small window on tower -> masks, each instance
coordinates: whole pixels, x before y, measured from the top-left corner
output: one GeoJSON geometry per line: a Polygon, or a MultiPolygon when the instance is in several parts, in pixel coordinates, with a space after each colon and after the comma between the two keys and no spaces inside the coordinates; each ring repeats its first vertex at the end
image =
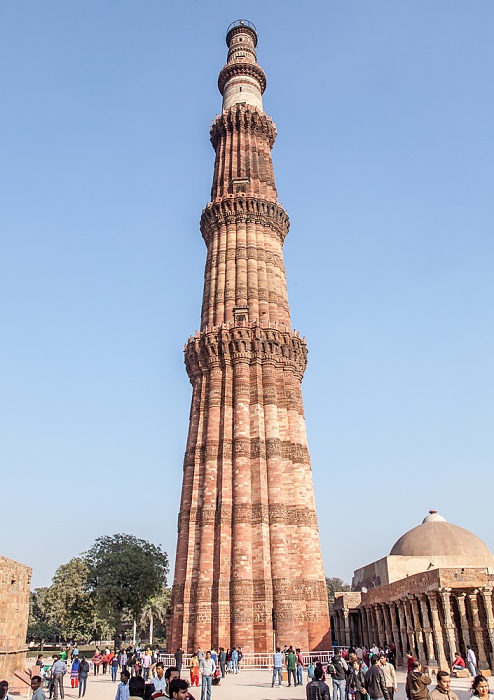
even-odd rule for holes
{"type": "Polygon", "coordinates": [[[248,321],[248,307],[234,307],[233,311],[235,322],[243,322],[241,323],[248,321]]]}
{"type": "Polygon", "coordinates": [[[242,92],[242,86],[240,86],[239,91],[242,92]]]}

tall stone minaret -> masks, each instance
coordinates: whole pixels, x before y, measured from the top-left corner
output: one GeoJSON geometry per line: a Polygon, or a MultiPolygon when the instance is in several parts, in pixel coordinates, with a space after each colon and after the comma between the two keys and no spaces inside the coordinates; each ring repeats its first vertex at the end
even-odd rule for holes
{"type": "Polygon", "coordinates": [[[289,228],[288,216],[278,202],[270,151],[277,135],[274,123],[263,111],[262,97],[267,79],[256,58],[257,33],[250,21],[238,20],[227,29],[228,60],[219,75],[218,86],[223,98],[222,112],[211,125],[210,138],[216,154],[210,202],[202,213],[200,226],[207,250],[200,332],[189,339],[185,349],[185,363],[193,390],[178,527],[177,551],[167,645],[172,650],[181,645],[186,649],[241,646],[243,651],[269,652],[275,642],[290,643],[304,650],[329,649],[329,617],[300,384],[308,361],[305,340],[291,329],[282,247],[289,228]]]}

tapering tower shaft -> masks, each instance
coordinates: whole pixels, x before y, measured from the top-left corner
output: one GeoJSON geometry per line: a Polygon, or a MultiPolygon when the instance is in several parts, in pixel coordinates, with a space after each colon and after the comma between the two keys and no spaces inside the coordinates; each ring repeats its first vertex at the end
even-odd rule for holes
{"type": "Polygon", "coordinates": [[[247,651],[271,651],[274,631],[282,643],[289,641],[303,649],[329,648],[329,615],[320,548],[301,392],[301,383],[307,360],[306,342],[291,330],[282,246],[289,227],[288,217],[278,202],[271,156],[277,129],[263,111],[262,98],[267,79],[256,58],[257,33],[250,23],[238,20],[227,30],[228,59],[218,80],[224,108],[211,127],[211,141],[216,153],[211,198],[201,217],[201,230],[207,249],[200,331],[185,346],[185,361],[193,392],[179,518],[169,649],[183,643],[190,651],[198,646],[240,646],[247,651]]]}

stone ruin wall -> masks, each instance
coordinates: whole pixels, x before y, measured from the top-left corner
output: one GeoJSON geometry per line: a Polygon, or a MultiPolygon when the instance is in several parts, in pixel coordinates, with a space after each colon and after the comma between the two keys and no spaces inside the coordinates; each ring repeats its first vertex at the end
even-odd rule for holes
{"type": "Polygon", "coordinates": [[[25,666],[27,646],[26,637],[28,623],[30,583],[32,571],[30,567],[0,556],[0,679],[10,679],[15,671],[23,670],[25,666]]]}

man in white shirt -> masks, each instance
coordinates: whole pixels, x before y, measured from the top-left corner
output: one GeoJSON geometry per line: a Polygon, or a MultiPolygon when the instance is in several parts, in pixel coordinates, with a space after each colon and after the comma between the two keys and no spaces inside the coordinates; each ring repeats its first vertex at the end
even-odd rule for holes
{"type": "Polygon", "coordinates": [[[167,687],[167,682],[164,675],[164,665],[162,662],[158,662],[155,667],[155,671],[156,675],[152,678],[151,682],[153,683],[156,692],[161,692],[165,695],[165,691],[167,687]]]}
{"type": "Polygon", "coordinates": [[[384,674],[385,679],[385,683],[388,693],[390,700],[394,700],[394,694],[398,691],[396,673],[394,666],[388,662],[384,653],[380,653],[380,664],[384,674]]]}
{"type": "Polygon", "coordinates": [[[205,658],[201,659],[200,664],[200,669],[202,676],[202,681],[201,700],[211,700],[211,693],[212,681],[216,666],[211,656],[211,651],[206,651],[205,658]]]}
{"type": "Polygon", "coordinates": [[[472,676],[477,676],[477,662],[475,653],[469,644],[467,647],[467,662],[470,672],[472,676]]]}

